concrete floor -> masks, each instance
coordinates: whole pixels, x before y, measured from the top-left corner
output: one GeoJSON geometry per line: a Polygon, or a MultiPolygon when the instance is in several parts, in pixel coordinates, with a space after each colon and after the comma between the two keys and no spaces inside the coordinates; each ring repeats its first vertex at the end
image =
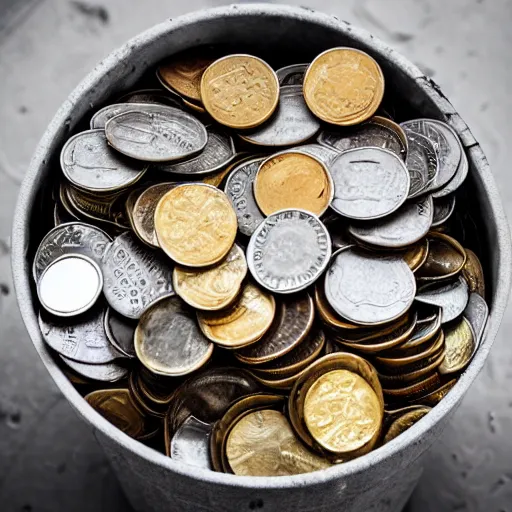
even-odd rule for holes
{"type": "MultiPolygon", "coordinates": [[[[17,192],[29,159],[50,118],[71,90],[95,63],[129,38],[165,18],[223,3],[219,0],[91,0],[86,2],[65,0],[0,0],[0,421],[0,511],[55,512],[125,511],[130,510],[95,440],[60,395],[39,360],[24,329],[16,305],[10,273],[10,232],[17,192]]],[[[299,0],[290,2],[313,7],[365,27],[391,44],[435,78],[467,122],[489,158],[508,213],[512,219],[512,186],[507,149],[512,136],[510,84],[512,80],[510,53],[512,45],[512,0],[346,0],[342,3],[324,0],[299,0]]],[[[512,393],[512,346],[506,336],[512,323],[512,312],[510,308],[487,365],[456,414],[451,426],[432,450],[423,477],[409,505],[409,512],[446,511],[512,512],[512,393]]]]}

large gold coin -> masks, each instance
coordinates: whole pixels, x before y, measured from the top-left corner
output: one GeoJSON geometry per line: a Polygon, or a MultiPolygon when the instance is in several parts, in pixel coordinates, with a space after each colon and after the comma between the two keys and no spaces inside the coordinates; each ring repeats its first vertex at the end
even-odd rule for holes
{"type": "Polygon", "coordinates": [[[279,98],[279,84],[276,74],[269,65],[257,57],[241,54],[235,54],[217,60],[207,68],[202,77],[201,84],[201,98],[206,110],[217,122],[235,129],[246,129],[253,128],[261,124],[270,117],[277,107],[279,98]]]}
{"type": "Polygon", "coordinates": [[[220,264],[204,270],[200,269],[195,270],[183,267],[175,267],[173,273],[173,286],[176,293],[186,302],[197,309],[204,310],[219,310],[229,305],[240,291],[241,284],[247,273],[247,264],[243,250],[238,245],[234,245],[228,255],[220,264]]]}
{"type": "Polygon", "coordinates": [[[430,412],[431,408],[426,406],[411,410],[406,412],[397,418],[393,421],[384,437],[383,443],[385,444],[389,442],[394,439],[407,430],[413,425],[417,422],[423,417],[430,412]]]}
{"type": "Polygon", "coordinates": [[[160,247],[175,261],[180,264],[191,267],[202,267],[211,265],[219,262],[228,254],[234,242],[237,231],[237,217],[229,200],[223,192],[212,186],[203,184],[185,184],[172,189],[161,198],[155,210],[155,229],[160,247]]]}
{"type": "Polygon", "coordinates": [[[371,441],[381,427],[383,414],[379,399],[370,385],[360,376],[348,370],[334,370],[321,375],[313,384],[308,391],[304,403],[304,421],[310,433],[319,445],[334,453],[345,453],[358,450],[371,441]]]}
{"type": "Polygon", "coordinates": [[[259,340],[271,325],[275,314],[276,305],[273,296],[251,283],[247,283],[235,303],[227,309],[215,312],[197,312],[199,326],[206,337],[217,344],[227,348],[238,348],[246,346],[259,340]]]}
{"type": "Polygon", "coordinates": [[[444,359],[439,368],[440,374],[451,374],[459,371],[465,368],[471,360],[476,349],[475,336],[470,322],[463,316],[458,323],[452,324],[449,328],[445,328],[445,341],[446,351],[444,359]]]}
{"type": "Polygon", "coordinates": [[[307,154],[294,151],[288,151],[270,157],[261,164],[254,182],[254,193],[257,204],[264,214],[268,215],[283,209],[297,208],[306,210],[319,216],[325,212],[333,198],[334,190],[332,179],[326,167],[316,158],[307,154]]]}
{"type": "Polygon", "coordinates": [[[300,474],[319,470],[332,466],[327,460],[309,451],[296,437],[286,417],[280,411],[265,409],[248,413],[235,424],[228,435],[226,446],[226,455],[228,463],[234,474],[246,476],[282,476],[300,474]]]}
{"type": "Polygon", "coordinates": [[[377,110],[382,100],[384,92],[384,78],[381,68],[374,59],[362,51],[351,48],[333,48],[322,53],[312,62],[306,73],[304,81],[304,96],[307,104],[311,111],[321,119],[327,122],[342,126],[348,126],[360,123],[371,117],[377,110]]]}

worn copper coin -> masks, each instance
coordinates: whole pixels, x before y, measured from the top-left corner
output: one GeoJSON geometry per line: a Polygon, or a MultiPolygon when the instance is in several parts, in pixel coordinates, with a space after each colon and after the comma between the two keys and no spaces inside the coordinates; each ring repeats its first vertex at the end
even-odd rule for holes
{"type": "Polygon", "coordinates": [[[445,383],[434,389],[427,394],[417,399],[411,401],[411,403],[416,404],[422,404],[431,407],[435,407],[448,393],[454,387],[457,382],[456,378],[445,383]]]}
{"type": "Polygon", "coordinates": [[[443,361],[439,368],[440,374],[451,374],[463,370],[469,363],[476,349],[476,337],[469,321],[464,316],[459,321],[449,326],[444,328],[446,353],[443,361]]]}

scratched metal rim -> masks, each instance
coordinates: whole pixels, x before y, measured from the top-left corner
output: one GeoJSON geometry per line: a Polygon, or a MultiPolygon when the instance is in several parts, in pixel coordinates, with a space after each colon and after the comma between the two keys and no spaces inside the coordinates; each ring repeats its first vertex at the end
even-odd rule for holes
{"type": "MultiPolygon", "coordinates": [[[[63,104],[49,125],[35,152],[22,184],[16,208],[12,237],[12,265],[15,289],[23,320],[36,349],[56,384],[82,418],[126,455],[142,459],[146,462],[188,478],[191,485],[195,481],[234,489],[263,490],[268,489],[298,491],[301,486],[312,487],[350,477],[392,474],[403,457],[413,461],[426,450],[440,433],[439,423],[454,410],[483,366],[499,328],[508,299],[512,264],[510,236],[507,222],[497,188],[484,153],[466,125],[437,86],[414,65],[395,51],[365,31],[333,17],[306,8],[263,4],[225,6],[189,14],[160,24],[139,35],[105,58],[80,84],[63,104]],[[50,157],[57,155],[64,141],[89,109],[89,103],[102,104],[109,94],[120,92],[115,80],[116,74],[128,75],[129,64],[147,61],[149,66],[162,58],[172,39],[175,51],[193,46],[198,33],[205,34],[205,27],[212,27],[214,33],[230,30],[230,26],[243,21],[262,25],[273,20],[294,26],[298,40],[312,28],[330,40],[323,47],[336,46],[336,39],[369,52],[381,65],[386,73],[390,73],[410,91],[410,99],[422,114],[445,121],[455,129],[467,151],[471,167],[470,179],[478,191],[494,246],[491,271],[492,291],[489,295],[491,312],[479,350],[469,366],[447,397],[426,416],[398,438],[376,450],[355,460],[314,473],[282,477],[241,477],[213,472],[179,463],[131,439],[90,408],[56,364],[43,342],[35,312],[37,305],[31,283],[31,260],[33,248],[30,238],[32,209],[37,211],[38,192],[50,172],[50,157]]],[[[134,71],[129,78],[131,84],[140,76],[134,71]]],[[[252,37],[251,31],[247,31],[246,38],[252,37]]]]}

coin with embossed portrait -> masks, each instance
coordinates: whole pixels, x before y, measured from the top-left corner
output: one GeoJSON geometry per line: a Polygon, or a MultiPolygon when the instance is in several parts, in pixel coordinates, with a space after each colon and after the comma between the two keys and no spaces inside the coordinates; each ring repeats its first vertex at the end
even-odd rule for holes
{"type": "Polygon", "coordinates": [[[328,231],[322,222],[314,215],[303,210],[290,209],[280,211],[271,215],[260,224],[251,237],[247,251],[248,266],[255,280],[264,287],[275,293],[292,293],[304,289],[318,279],[327,266],[331,255],[331,243],[328,231]]]}

